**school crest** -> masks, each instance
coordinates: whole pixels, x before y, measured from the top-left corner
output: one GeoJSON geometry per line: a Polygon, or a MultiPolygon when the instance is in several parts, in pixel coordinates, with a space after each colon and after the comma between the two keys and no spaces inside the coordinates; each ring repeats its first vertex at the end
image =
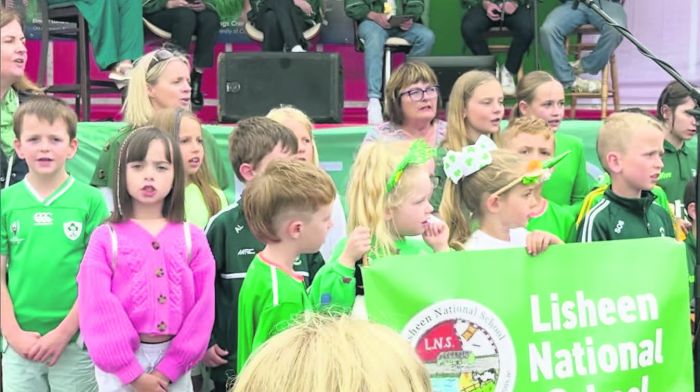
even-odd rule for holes
{"type": "Polygon", "coordinates": [[[82,223],[75,221],[64,222],[64,232],[67,238],[74,241],[74,240],[78,239],[81,233],[82,229],[82,223]]]}
{"type": "Polygon", "coordinates": [[[19,244],[22,240],[23,239],[19,237],[20,223],[19,221],[13,221],[10,226],[11,236],[9,240],[11,244],[19,244]]]}

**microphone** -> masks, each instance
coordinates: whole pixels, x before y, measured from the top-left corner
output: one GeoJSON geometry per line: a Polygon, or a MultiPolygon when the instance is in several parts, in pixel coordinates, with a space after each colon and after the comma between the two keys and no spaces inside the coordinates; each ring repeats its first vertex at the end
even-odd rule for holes
{"type": "Polygon", "coordinates": [[[580,0],[574,0],[572,5],[572,9],[575,10],[577,10],[579,6],[580,0]]]}

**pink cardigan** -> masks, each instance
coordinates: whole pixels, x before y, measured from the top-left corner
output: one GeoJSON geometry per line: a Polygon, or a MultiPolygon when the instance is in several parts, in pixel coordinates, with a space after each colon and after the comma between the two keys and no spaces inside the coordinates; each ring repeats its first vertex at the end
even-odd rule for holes
{"type": "Polygon", "coordinates": [[[80,331],[90,355],[96,366],[108,373],[115,374],[125,384],[131,383],[145,371],[137,360],[135,353],[140,343],[139,334],[175,335],[156,369],[174,382],[190,369],[203,357],[208,345],[214,320],[214,290],[215,262],[203,232],[191,224],[191,259],[187,262],[185,239],[183,224],[168,223],[155,238],[133,220],[112,225],[118,237],[118,256],[113,270],[112,245],[109,229],[106,225],[99,226],[92,234],[82,262],[78,278],[78,296],[80,331]]]}

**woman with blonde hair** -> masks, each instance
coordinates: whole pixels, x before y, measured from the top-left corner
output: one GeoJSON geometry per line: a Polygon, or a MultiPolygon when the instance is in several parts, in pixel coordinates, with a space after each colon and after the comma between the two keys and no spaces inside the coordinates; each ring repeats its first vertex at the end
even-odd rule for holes
{"type": "MultiPolygon", "coordinates": [[[[180,108],[189,110],[191,89],[189,83],[190,63],[183,54],[166,48],[162,48],[146,54],[138,60],[130,74],[129,84],[124,105],[122,109],[127,126],[108,142],[101,154],[91,181],[92,186],[105,187],[111,187],[113,183],[114,167],[118,153],[119,147],[128,134],[134,129],[148,124],[156,111],[169,108],[180,108]]],[[[219,155],[215,139],[204,129],[202,133],[207,152],[208,165],[221,188],[225,189],[228,185],[224,164],[219,155]]]]}
{"type": "Polygon", "coordinates": [[[280,391],[291,392],[390,392],[394,391],[417,392],[428,392],[432,390],[428,373],[410,344],[394,331],[385,326],[347,317],[334,317],[315,314],[295,326],[284,331],[267,341],[251,358],[231,389],[232,392],[280,391]]]}
{"type": "Polygon", "coordinates": [[[398,140],[411,140],[422,137],[430,146],[439,147],[445,138],[447,130],[447,122],[438,118],[438,112],[441,106],[440,93],[436,75],[430,66],[422,62],[409,61],[403,64],[393,71],[387,85],[384,96],[385,114],[388,121],[376,126],[368,131],[363,142],[379,140],[391,141],[398,140]]]}
{"type": "MultiPolygon", "coordinates": [[[[297,159],[315,164],[320,167],[319,159],[317,149],[313,135],[313,131],[314,125],[310,118],[302,111],[292,106],[286,105],[268,111],[267,117],[283,125],[292,131],[296,136],[298,143],[297,159]]],[[[329,260],[334,247],[346,234],[345,230],[346,222],[345,214],[340,196],[337,194],[332,206],[332,216],[333,226],[328,232],[325,241],[320,250],[324,260],[329,260]]]]}

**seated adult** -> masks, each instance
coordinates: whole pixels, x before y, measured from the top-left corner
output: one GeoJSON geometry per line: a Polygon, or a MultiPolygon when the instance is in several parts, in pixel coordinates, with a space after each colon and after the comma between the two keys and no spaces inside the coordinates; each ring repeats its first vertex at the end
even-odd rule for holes
{"type": "MultiPolygon", "coordinates": [[[[190,68],[188,60],[183,54],[166,49],[159,49],[145,55],[136,62],[134,68],[131,72],[125,102],[123,108],[124,120],[129,124],[107,143],[99,158],[91,181],[91,185],[104,188],[112,188],[114,181],[115,167],[121,143],[133,129],[146,125],[150,122],[155,111],[162,109],[179,107],[189,110],[191,90],[189,83],[190,68]]],[[[220,188],[225,189],[228,185],[228,179],[213,136],[204,129],[202,133],[207,154],[205,158],[210,169],[220,188]]]]}
{"type": "Polygon", "coordinates": [[[530,0],[463,0],[466,7],[466,12],[462,19],[461,32],[465,43],[474,55],[490,55],[485,33],[491,28],[497,26],[504,26],[513,33],[513,37],[507,55],[505,64],[498,68],[498,75],[505,94],[510,95],[515,94],[516,86],[513,77],[519,70],[524,56],[529,47],[534,35],[534,24],[533,17],[530,7],[530,0]]]}
{"type": "Polygon", "coordinates": [[[133,66],[132,61],[142,55],[144,49],[142,10],[138,2],[131,0],[48,0],[48,5],[67,3],[71,3],[75,5],[87,22],[89,35],[97,65],[102,70],[110,70],[109,78],[115,81],[120,88],[124,86],[127,77],[133,66]]]}
{"type": "Polygon", "coordinates": [[[430,146],[439,147],[445,138],[447,130],[447,122],[437,118],[440,105],[440,94],[435,73],[429,66],[421,62],[407,62],[398,67],[392,74],[387,85],[384,98],[387,121],[373,128],[365,135],[364,142],[379,140],[409,140],[423,138],[430,146]]]}
{"type": "Polygon", "coordinates": [[[424,0],[345,0],[345,9],[346,15],[358,23],[358,34],[364,45],[364,54],[365,74],[367,86],[368,104],[367,109],[368,123],[374,125],[380,124],[383,120],[381,103],[382,77],[384,46],[386,40],[391,37],[400,37],[413,44],[409,55],[416,56],[426,56],[430,54],[435,41],[434,33],[428,28],[420,23],[421,16],[425,8],[424,0]],[[410,17],[396,27],[390,20],[391,16],[405,16],[410,17]]]}
{"type": "MultiPolygon", "coordinates": [[[[554,76],[562,83],[565,88],[578,92],[598,92],[601,88],[601,80],[589,80],[579,77],[580,74],[596,74],[603,69],[612,54],[622,41],[622,35],[609,25],[594,11],[583,4],[576,9],[572,9],[574,2],[570,0],[562,0],[562,4],[553,9],[547,16],[540,30],[542,48],[550,58],[552,62],[554,76]],[[564,44],[564,39],[577,28],[585,24],[592,24],[600,32],[600,36],[593,51],[586,56],[572,63],[568,63],[566,48],[564,44]]],[[[626,27],[626,14],[619,0],[600,0],[595,2],[613,19],[619,24],[626,27]]]]}
{"type": "Polygon", "coordinates": [[[13,127],[13,116],[19,105],[32,95],[41,93],[40,89],[25,76],[25,69],[28,57],[22,25],[22,21],[17,13],[10,9],[0,8],[0,62],[0,137],[1,141],[0,156],[0,189],[22,180],[26,174],[28,169],[25,161],[16,156],[13,145],[15,138],[13,127]]]}
{"type": "Polygon", "coordinates": [[[321,0],[250,0],[250,10],[247,14],[248,20],[259,30],[263,32],[263,51],[277,51],[306,52],[307,42],[303,36],[303,32],[315,24],[321,22],[321,0]]]}
{"type": "Polygon", "coordinates": [[[146,19],[158,27],[171,33],[171,42],[176,45],[184,52],[188,52],[193,35],[196,35],[197,39],[194,50],[193,68],[190,74],[191,88],[191,101],[193,105],[198,107],[203,105],[203,96],[201,92],[202,75],[205,69],[214,66],[214,50],[220,26],[219,14],[207,3],[202,0],[195,0],[191,2],[187,0],[143,0],[143,12],[146,19]]]}

